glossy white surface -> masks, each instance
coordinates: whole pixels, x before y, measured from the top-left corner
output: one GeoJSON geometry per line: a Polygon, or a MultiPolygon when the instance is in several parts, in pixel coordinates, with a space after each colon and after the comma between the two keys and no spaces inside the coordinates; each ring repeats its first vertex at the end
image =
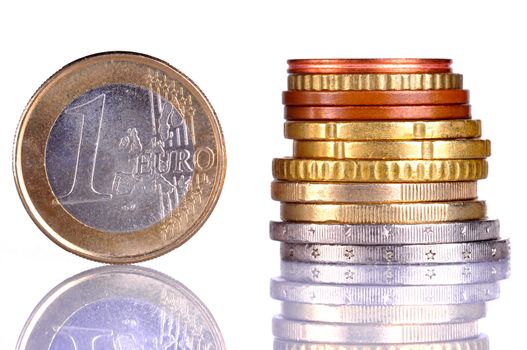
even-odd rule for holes
{"type": "Polygon", "coordinates": [[[0,349],[13,349],[23,325],[33,309],[48,291],[68,277],[99,265],[67,253],[48,240],[29,219],[17,195],[11,173],[12,142],[20,115],[32,94],[50,75],[70,61],[92,53],[110,50],[129,50],[147,53],[167,61],[190,76],[208,96],[218,115],[224,131],[228,157],[226,182],[217,207],[203,228],[184,246],[162,257],[142,264],[167,274],[185,284],[205,303],[215,317],[229,349],[272,349],[271,318],[280,311],[279,303],[269,298],[269,279],[279,274],[279,244],[268,239],[268,221],[279,217],[279,205],[270,200],[271,159],[291,154],[291,143],[283,138],[281,93],[286,87],[286,59],[291,58],[330,57],[452,57],[454,71],[464,75],[464,87],[470,90],[474,117],[482,120],[483,137],[492,140],[493,154],[490,158],[490,177],[479,184],[480,197],[487,201],[490,216],[501,219],[502,236],[512,241],[512,277],[501,284],[501,299],[490,303],[487,319],[481,321],[481,329],[489,335],[492,349],[507,349],[523,343],[523,317],[526,313],[524,271],[527,266],[523,250],[527,243],[525,206],[527,163],[524,159],[527,121],[525,94],[527,52],[524,45],[527,26],[521,1],[505,0],[499,3],[446,1],[436,4],[419,1],[380,2],[302,1],[274,2],[213,1],[201,2],[142,1],[116,2],[94,0],[89,2],[5,1],[0,5],[0,28],[2,48],[0,59],[0,90],[3,123],[0,129],[0,183],[2,223],[0,266],[2,278],[0,297],[0,349]]]}

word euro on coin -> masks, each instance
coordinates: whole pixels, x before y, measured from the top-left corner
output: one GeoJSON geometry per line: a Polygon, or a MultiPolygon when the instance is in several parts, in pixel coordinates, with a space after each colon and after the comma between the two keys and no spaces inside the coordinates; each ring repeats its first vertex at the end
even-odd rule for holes
{"type": "Polygon", "coordinates": [[[198,87],[182,73],[160,60],[139,54],[115,52],[99,54],[80,59],[66,66],[48,80],[36,93],[27,106],[18,129],[14,163],[15,177],[19,193],[30,215],[42,231],[63,248],[89,259],[113,263],[135,262],[159,256],[186,242],[204,223],[213,209],[221,191],[225,173],[225,149],[220,125],[210,104],[198,87]]]}

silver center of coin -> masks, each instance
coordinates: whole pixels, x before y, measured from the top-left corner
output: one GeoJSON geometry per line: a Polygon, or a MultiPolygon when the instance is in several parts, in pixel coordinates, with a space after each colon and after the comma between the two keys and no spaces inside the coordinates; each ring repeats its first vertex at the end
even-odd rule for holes
{"type": "Polygon", "coordinates": [[[174,105],[155,92],[138,86],[123,84],[111,84],[88,91],[72,101],[58,117],[50,133],[46,148],[46,169],[49,182],[54,193],[61,205],[77,220],[98,230],[110,232],[126,232],[144,229],[160,221],[176,208],[186,193],[194,172],[194,146],[187,127],[174,105]]]}

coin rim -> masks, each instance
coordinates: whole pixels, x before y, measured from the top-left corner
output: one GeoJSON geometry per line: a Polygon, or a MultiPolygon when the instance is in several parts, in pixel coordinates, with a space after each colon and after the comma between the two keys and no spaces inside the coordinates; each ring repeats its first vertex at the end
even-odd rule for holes
{"type": "Polygon", "coordinates": [[[399,74],[382,73],[372,74],[362,74],[292,74],[288,76],[287,83],[287,87],[289,91],[357,91],[361,90],[366,91],[421,91],[438,90],[459,89],[463,89],[463,78],[462,74],[449,73],[399,74]]]}
{"type": "Polygon", "coordinates": [[[369,141],[339,141],[313,140],[293,140],[293,158],[300,159],[355,159],[402,160],[406,159],[411,160],[467,159],[484,159],[491,156],[491,144],[489,140],[483,139],[456,139],[444,140],[441,139],[437,140],[411,140],[369,141]]]}
{"type": "Polygon", "coordinates": [[[478,337],[463,339],[456,339],[444,342],[407,343],[405,344],[342,344],[314,342],[301,342],[276,338],[274,339],[273,346],[273,350],[361,350],[436,350],[450,350],[454,349],[473,350],[490,350],[488,337],[484,334],[480,334],[478,337]]]}
{"type": "Polygon", "coordinates": [[[283,132],[286,139],[310,141],[366,141],[399,140],[433,140],[442,139],[446,140],[455,139],[472,139],[481,137],[481,121],[477,119],[454,119],[450,120],[434,120],[396,121],[328,121],[324,122],[316,121],[285,121],[283,132]]]}
{"type": "Polygon", "coordinates": [[[393,106],[284,106],[284,119],[292,121],[334,120],[339,121],[383,121],[436,120],[465,119],[471,119],[471,104],[454,104],[452,105],[429,105],[407,106],[403,105],[393,106]]]}
{"type": "Polygon", "coordinates": [[[416,105],[442,105],[465,104],[469,104],[469,94],[468,90],[460,89],[443,89],[439,90],[387,90],[383,91],[377,90],[330,91],[292,91],[288,90],[282,92],[282,104],[290,106],[394,106],[403,105],[407,106],[416,105]]]}
{"type": "Polygon", "coordinates": [[[324,223],[361,224],[394,224],[435,223],[477,220],[487,217],[487,208],[485,200],[467,200],[465,201],[425,202],[409,203],[387,203],[375,204],[353,203],[340,204],[330,203],[302,203],[280,202],[280,216],[282,221],[324,223]]]}
{"type": "Polygon", "coordinates": [[[477,199],[477,181],[402,183],[345,183],[303,182],[274,180],[271,184],[271,197],[274,201],[304,203],[360,203],[381,204],[448,201],[477,199]]]}
{"type": "Polygon", "coordinates": [[[415,182],[439,182],[462,181],[474,181],[486,178],[488,174],[488,162],[484,159],[455,159],[433,160],[352,160],[318,159],[299,159],[287,158],[274,158],[272,162],[272,174],[274,179],[283,181],[306,182],[333,182],[337,183],[354,182],[384,183],[415,182]],[[468,175],[466,169],[462,169],[466,174],[451,172],[452,168],[458,169],[463,166],[465,168],[470,167],[468,175]],[[437,170],[443,171],[438,175],[437,170]],[[404,170],[409,167],[409,171],[404,170]],[[445,173],[444,168],[448,169],[445,173]],[[363,172],[367,169],[368,173],[363,172]],[[382,172],[377,170],[381,168],[382,172]]]}
{"type": "Polygon", "coordinates": [[[271,239],[277,241],[300,244],[310,243],[315,244],[359,245],[412,244],[458,243],[497,239],[500,237],[500,225],[499,220],[486,218],[485,219],[464,221],[417,224],[323,224],[307,222],[293,222],[271,221],[269,226],[271,239]],[[467,233],[463,235],[458,229],[467,226],[467,233]]]}
{"type": "MultiPolygon", "coordinates": [[[[189,240],[204,224],[212,212],[220,196],[225,177],[226,167],[226,154],[223,133],[216,114],[208,99],[194,82],[184,74],[166,62],[154,57],[139,53],[126,51],[110,51],[93,54],[76,60],[63,67],[44,82],[30,99],[24,110],[17,129],[13,155],[13,172],[17,191],[28,214],[42,232],[63,249],[82,257],[103,263],[131,263],[145,261],[167,253],[189,240]],[[80,72],[87,66],[114,61],[142,65],[157,70],[176,80],[190,92],[202,109],[211,127],[217,153],[216,158],[218,162],[215,181],[201,213],[181,236],[176,236],[168,240],[163,240],[160,233],[161,227],[168,226],[176,210],[162,220],[144,229],[125,233],[106,232],[89,227],[76,219],[60,205],[54,205],[56,198],[50,186],[44,163],[38,167],[27,168],[27,164],[22,164],[23,143],[34,108],[46,98],[46,92],[64,79],[80,72]],[[36,181],[47,183],[47,188],[42,188],[36,193],[30,193],[27,184],[36,181]],[[59,218],[52,229],[46,218],[54,216],[59,218]],[[40,198],[40,212],[36,207],[31,198],[40,198]]],[[[125,71],[115,72],[111,72],[124,80],[122,83],[129,83],[149,89],[143,81],[134,81],[125,71]]],[[[42,134],[48,135],[59,114],[48,117],[45,123],[39,123],[39,127],[44,127],[42,134]]],[[[62,92],[60,101],[53,103],[62,109],[77,96],[71,97],[62,92]]],[[[92,81],[76,81],[83,93],[92,88],[96,87],[92,81]]],[[[45,153],[47,137],[35,146],[45,153]]],[[[107,72],[112,68],[102,67],[107,72]]]]}

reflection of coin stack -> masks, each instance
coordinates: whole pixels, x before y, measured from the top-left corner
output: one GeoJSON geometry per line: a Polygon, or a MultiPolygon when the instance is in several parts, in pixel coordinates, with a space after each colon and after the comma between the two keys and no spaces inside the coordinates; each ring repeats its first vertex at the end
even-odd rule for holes
{"type": "Polygon", "coordinates": [[[408,349],[485,349],[488,340],[477,331],[477,320],[484,316],[485,302],[498,296],[498,280],[508,276],[509,241],[499,239],[499,221],[487,219],[485,202],[477,199],[476,181],[487,176],[486,157],[490,155],[490,141],[479,139],[481,132],[480,120],[471,120],[467,91],[462,89],[462,76],[451,72],[450,60],[295,60],[289,61],[289,89],[283,95],[286,119],[285,136],[294,140],[293,158],[274,159],[272,197],[281,202],[281,222],[271,222],[271,238],[281,241],[282,277],[272,281],[272,295],[283,302],[282,314],[274,320],[275,349],[337,349],[324,344],[342,344],[338,349],[371,349],[400,348],[397,344],[422,344],[408,349]]]}

